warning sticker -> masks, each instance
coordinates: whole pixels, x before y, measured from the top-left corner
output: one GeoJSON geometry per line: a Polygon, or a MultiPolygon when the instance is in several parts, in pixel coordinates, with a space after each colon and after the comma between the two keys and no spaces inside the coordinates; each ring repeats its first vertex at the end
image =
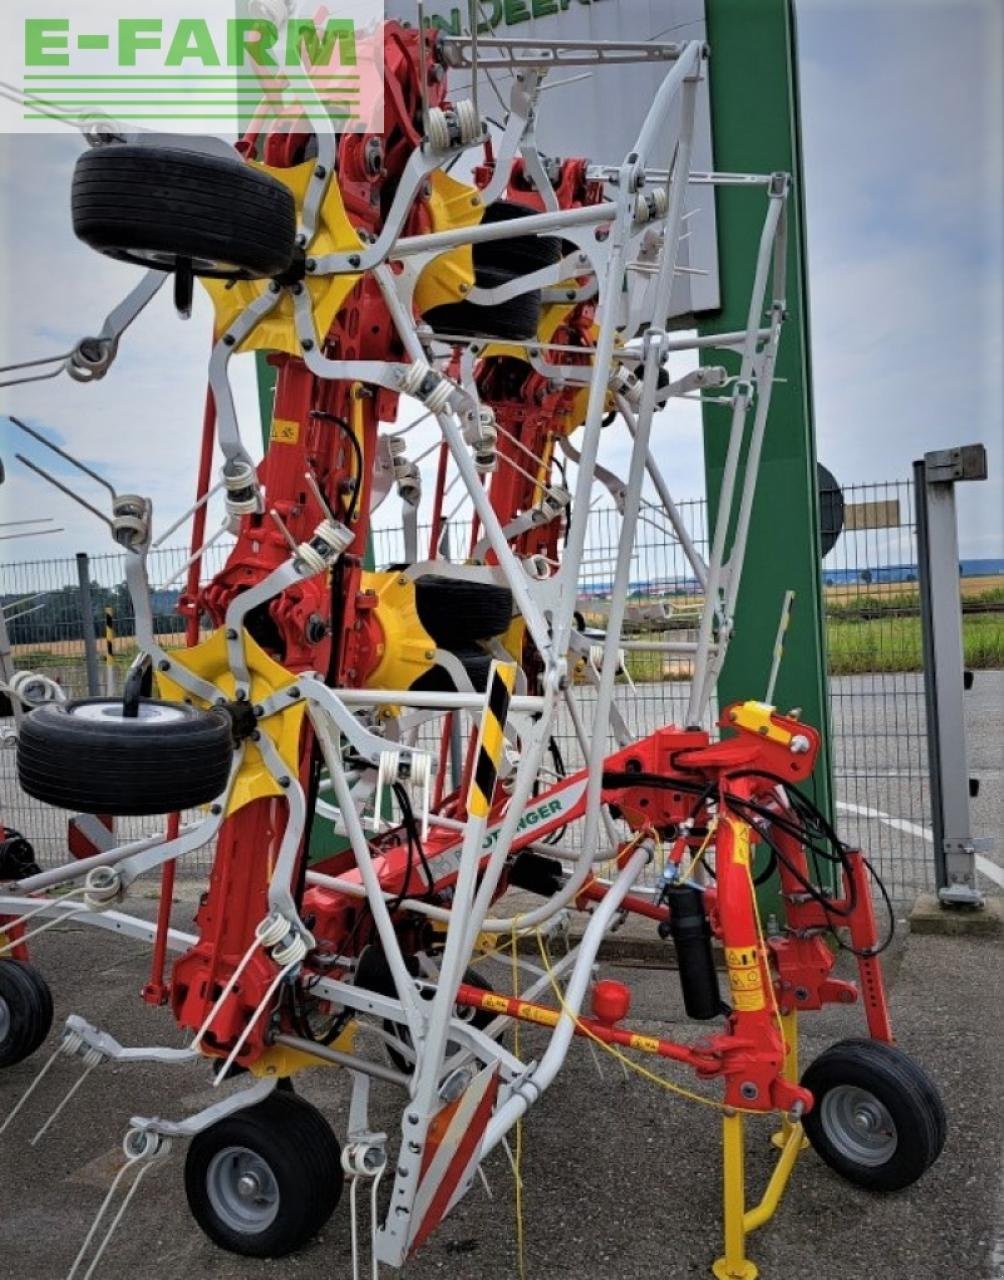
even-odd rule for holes
{"type": "Polygon", "coordinates": [[[630,1040],[630,1047],[643,1052],[652,1053],[657,1053],[659,1048],[659,1041],[655,1038],[632,1033],[630,1040]]]}
{"type": "Polygon", "coordinates": [[[735,863],[740,866],[748,866],[750,862],[750,836],[749,827],[744,823],[733,823],[731,825],[734,837],[734,846],[733,855],[735,863]]]}
{"type": "Polygon", "coordinates": [[[736,1011],[745,1012],[754,1012],[763,1009],[766,1004],[762,991],[752,992],[733,992],[733,1004],[736,1011]]]}
{"type": "Polygon", "coordinates": [[[762,974],[756,947],[743,947],[739,948],[726,948],[725,952],[731,993],[735,1010],[752,1013],[765,1007],[762,974]]]}
{"type": "Polygon", "coordinates": [[[272,423],[270,437],[273,442],[292,444],[298,443],[300,432],[300,423],[296,420],[275,418],[272,423]]]}

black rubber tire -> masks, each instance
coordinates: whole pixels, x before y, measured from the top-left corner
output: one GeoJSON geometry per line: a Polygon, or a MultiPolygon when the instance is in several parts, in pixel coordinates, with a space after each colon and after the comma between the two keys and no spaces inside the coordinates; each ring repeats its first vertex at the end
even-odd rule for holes
{"type": "Polygon", "coordinates": [[[500,635],[507,630],[512,620],[513,598],[510,589],[492,584],[454,579],[430,573],[415,580],[416,607],[422,625],[440,647],[453,650],[500,635]]]}
{"type": "Polygon", "coordinates": [[[21,833],[12,828],[7,827],[0,843],[0,882],[9,881],[18,881],[39,873],[41,869],[36,861],[34,847],[21,833]]]}
{"type": "MultiPolygon", "coordinates": [[[[480,648],[458,648],[451,650],[461,663],[467,674],[475,691],[481,692],[486,691],[492,658],[480,648]]],[[[435,665],[411,684],[410,688],[416,691],[439,692],[453,692],[457,689],[446,667],[435,665]]]]}
{"type": "Polygon", "coordinates": [[[106,256],[172,272],[179,259],[192,261],[196,275],[247,278],[275,276],[289,269],[295,253],[296,213],[293,193],[279,181],[239,160],[170,146],[112,145],[86,151],[77,161],[72,184],[72,223],[77,237],[106,256]]]}
{"type": "Polygon", "coordinates": [[[26,1059],[42,1045],[49,1033],[53,1019],[53,1004],[50,989],[41,974],[32,965],[9,958],[0,958],[0,1001],[3,1007],[3,1015],[0,1019],[0,1068],[10,1067],[26,1059]]]}
{"type": "MultiPolygon", "coordinates": [[[[508,340],[523,340],[536,338],[541,309],[541,291],[530,291],[494,307],[482,306],[466,301],[446,304],[432,308],[424,313],[423,320],[438,333],[465,337],[496,338],[508,340]]],[[[479,288],[493,289],[507,283],[521,272],[501,267],[488,267],[477,270],[476,283],[479,288]]]]}
{"type": "MultiPolygon", "coordinates": [[[[392,1045],[388,1044],[386,1048],[389,1059],[396,1069],[407,1075],[413,1074],[414,1063],[395,1049],[392,1045]]],[[[464,983],[490,993],[495,989],[475,969],[467,969],[464,976],[464,983]]],[[[406,1028],[385,1018],[383,1026],[387,1032],[407,1045],[411,1045],[410,1031],[406,1028]]],[[[467,1010],[472,1013],[470,1021],[474,1027],[483,1030],[498,1016],[486,1010],[467,1010]]],[[[394,990],[385,994],[396,995],[394,990]]],[[[455,1044],[451,1041],[449,1045],[455,1048],[455,1044]]]]}
{"type": "Polygon", "coordinates": [[[201,710],[185,704],[140,699],[138,719],[123,720],[121,701],[93,698],[51,704],[34,709],[23,720],[16,748],[19,785],[29,795],[48,804],[75,811],[126,816],[149,816],[175,812],[212,801],[225,790],[233,757],[231,718],[221,709],[201,710]]]}
{"type": "Polygon", "coordinates": [[[246,1257],[279,1258],[302,1248],[320,1231],[338,1204],[344,1186],[340,1146],[328,1122],[312,1104],[292,1092],[274,1092],[260,1103],[221,1120],[192,1139],[186,1158],[184,1178],[189,1208],[200,1228],[218,1247],[246,1257]],[[214,1160],[229,1148],[241,1148],[253,1153],[266,1163],[278,1190],[278,1208],[273,1220],[262,1229],[236,1229],[214,1207],[209,1184],[214,1160]]]}
{"type": "MultiPolygon", "coordinates": [[[[485,269],[503,269],[512,277],[526,274],[557,263],[563,254],[561,240],[551,236],[522,236],[504,240],[475,243],[472,251],[476,282],[480,287],[486,287],[481,277],[485,269]]],[[[515,201],[500,200],[487,207],[481,225],[496,224],[535,215],[539,212],[515,201]]]]}
{"type": "Polygon", "coordinates": [[[944,1144],[947,1126],[943,1104],[936,1087],[920,1066],[896,1046],[868,1039],[851,1039],[835,1044],[821,1054],[804,1073],[801,1083],[814,1094],[814,1105],[803,1121],[806,1136],[822,1159],[837,1173],[856,1185],[875,1192],[893,1192],[911,1185],[936,1161],[944,1144]],[[879,1152],[867,1159],[855,1157],[834,1127],[837,1122],[830,1113],[837,1108],[827,1106],[828,1095],[834,1103],[834,1089],[851,1088],[870,1094],[882,1107],[891,1123],[896,1142],[885,1159],[878,1160],[879,1152]]]}

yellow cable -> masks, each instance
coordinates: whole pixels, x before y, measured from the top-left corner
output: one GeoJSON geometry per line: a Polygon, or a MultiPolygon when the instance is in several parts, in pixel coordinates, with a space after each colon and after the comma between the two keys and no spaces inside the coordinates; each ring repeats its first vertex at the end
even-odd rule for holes
{"type": "Polygon", "coordinates": [[[709,825],[705,838],[697,852],[692,859],[686,873],[680,879],[679,883],[683,884],[692,877],[698,866],[702,860],[718,825],[718,820],[716,815],[709,825]]]}
{"type": "Polygon", "coordinates": [[[568,1006],[553,973],[542,935],[538,929],[536,934],[541,957],[555,995],[563,1011],[569,1015],[584,1034],[626,1066],[638,1074],[670,1092],[714,1109],[764,1115],[763,1111],[727,1105],[720,1101],[703,1096],[658,1076],[624,1054],[615,1046],[598,1037],[568,1006]]]}
{"type": "MultiPolygon", "coordinates": [[[[525,1246],[522,1171],[523,1123],[521,1115],[515,1125],[514,1176],[516,1231],[517,1263],[520,1280],[526,1280],[525,1246]]],[[[518,923],[519,917],[514,916],[512,922],[511,962],[514,1000],[519,998],[518,923]]],[[[513,1019],[514,1035],[513,1051],[516,1058],[520,1057],[520,1019],[513,1019]]]]}
{"type": "Polygon", "coordinates": [[[755,884],[752,876],[751,859],[746,861],[745,868],[752,899],[759,947],[767,975],[767,985],[769,989],[772,1008],[775,1016],[783,1050],[786,1043],[786,1039],[782,1019],[777,1001],[775,988],[771,971],[769,953],[762,924],[755,884]]]}

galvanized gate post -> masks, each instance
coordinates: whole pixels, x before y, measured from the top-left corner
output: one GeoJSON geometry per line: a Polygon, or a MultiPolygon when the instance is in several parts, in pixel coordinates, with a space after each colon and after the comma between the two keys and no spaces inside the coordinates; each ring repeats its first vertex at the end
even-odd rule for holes
{"type": "Polygon", "coordinates": [[[976,839],[971,834],[970,795],[963,699],[965,682],[955,484],[959,481],[982,480],[987,476],[986,450],[981,444],[930,452],[914,464],[917,537],[932,820],[937,892],[943,906],[983,907],[984,901],[976,883],[976,855],[993,844],[990,839],[976,839]]]}
{"type": "Polygon", "coordinates": [[[97,696],[101,693],[99,674],[96,630],[89,576],[89,560],[86,553],[77,553],[76,558],[78,577],[82,634],[84,646],[88,696],[97,696]]]}

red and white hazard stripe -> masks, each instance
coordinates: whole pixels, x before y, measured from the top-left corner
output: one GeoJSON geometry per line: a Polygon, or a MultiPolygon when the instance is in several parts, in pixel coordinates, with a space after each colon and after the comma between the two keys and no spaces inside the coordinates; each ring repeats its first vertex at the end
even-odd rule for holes
{"type": "Polygon", "coordinates": [[[499,1084],[498,1067],[496,1063],[485,1067],[474,1079],[462,1095],[442,1109],[433,1120],[428,1131],[419,1182],[411,1219],[413,1227],[409,1237],[409,1254],[413,1254],[443,1219],[457,1197],[456,1192],[473,1178],[481,1153],[485,1132],[494,1110],[499,1084]]]}

